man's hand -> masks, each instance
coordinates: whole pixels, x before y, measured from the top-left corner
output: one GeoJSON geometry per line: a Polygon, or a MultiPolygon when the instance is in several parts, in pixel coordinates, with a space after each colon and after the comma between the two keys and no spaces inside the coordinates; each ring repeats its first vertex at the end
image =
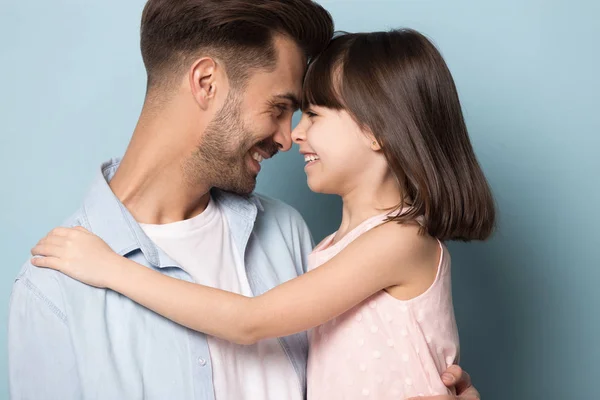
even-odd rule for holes
{"type": "Polygon", "coordinates": [[[453,388],[456,390],[457,396],[448,395],[425,397],[412,398],[407,400],[480,400],[481,398],[479,393],[472,385],[469,374],[461,369],[458,365],[451,365],[442,375],[442,382],[449,388],[453,388]]]}

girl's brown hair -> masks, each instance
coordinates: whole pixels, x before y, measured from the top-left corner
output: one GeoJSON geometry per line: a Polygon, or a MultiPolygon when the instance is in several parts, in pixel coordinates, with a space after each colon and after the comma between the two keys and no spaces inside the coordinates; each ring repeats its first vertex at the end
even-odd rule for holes
{"type": "Polygon", "coordinates": [[[410,204],[409,211],[389,218],[398,222],[412,221],[420,216],[424,216],[424,230],[429,234],[442,240],[485,240],[493,232],[495,220],[495,205],[489,186],[476,158],[468,135],[455,85],[449,70],[441,55],[434,45],[420,33],[408,28],[386,32],[343,34],[334,38],[325,51],[310,64],[304,86],[304,108],[313,105],[347,111],[364,130],[371,133],[380,145],[390,168],[397,178],[406,200],[397,206],[398,211],[410,204]]]}

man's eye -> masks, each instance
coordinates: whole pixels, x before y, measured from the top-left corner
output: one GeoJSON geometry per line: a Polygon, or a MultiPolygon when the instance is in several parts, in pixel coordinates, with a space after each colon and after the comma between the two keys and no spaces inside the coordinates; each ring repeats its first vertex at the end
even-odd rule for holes
{"type": "Polygon", "coordinates": [[[276,105],[275,108],[275,113],[278,117],[282,115],[287,112],[288,108],[286,105],[276,105]]]}

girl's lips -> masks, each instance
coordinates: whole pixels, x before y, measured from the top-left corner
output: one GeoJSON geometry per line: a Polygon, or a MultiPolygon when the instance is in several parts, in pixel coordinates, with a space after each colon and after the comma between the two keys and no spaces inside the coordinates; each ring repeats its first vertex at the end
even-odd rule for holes
{"type": "Polygon", "coordinates": [[[321,160],[312,160],[314,161],[310,161],[306,164],[304,168],[305,170],[319,162],[321,160]]]}

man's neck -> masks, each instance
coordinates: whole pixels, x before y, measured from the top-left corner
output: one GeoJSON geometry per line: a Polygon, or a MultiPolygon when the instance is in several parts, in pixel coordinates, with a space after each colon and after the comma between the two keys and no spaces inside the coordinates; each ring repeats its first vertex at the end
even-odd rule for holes
{"type": "Polygon", "coordinates": [[[150,224],[164,224],[189,219],[203,212],[207,205],[210,197],[209,187],[192,187],[184,181],[181,169],[177,168],[158,168],[159,166],[148,168],[136,163],[132,165],[128,158],[124,157],[109,185],[116,196],[125,206],[138,222],[150,224]]]}
{"type": "Polygon", "coordinates": [[[198,182],[190,182],[184,178],[183,160],[190,155],[185,152],[191,146],[184,140],[187,127],[177,124],[184,119],[174,118],[168,110],[163,110],[160,117],[153,113],[142,113],[126,152],[109,185],[117,197],[127,208],[138,222],[152,224],[163,224],[188,219],[204,211],[209,201],[211,187],[208,183],[198,182]]]}

